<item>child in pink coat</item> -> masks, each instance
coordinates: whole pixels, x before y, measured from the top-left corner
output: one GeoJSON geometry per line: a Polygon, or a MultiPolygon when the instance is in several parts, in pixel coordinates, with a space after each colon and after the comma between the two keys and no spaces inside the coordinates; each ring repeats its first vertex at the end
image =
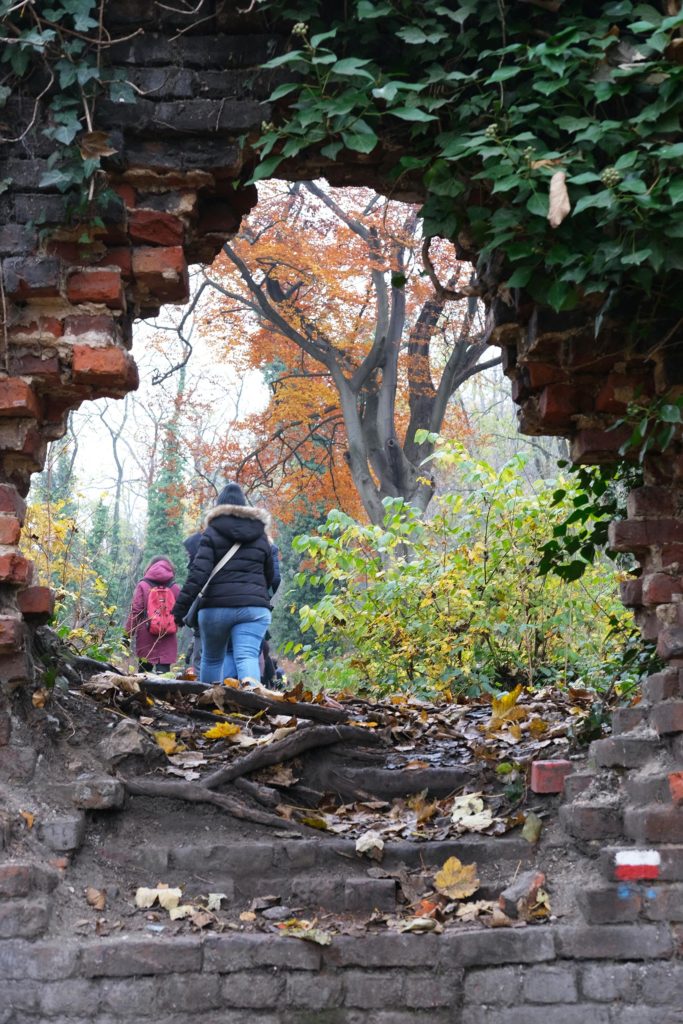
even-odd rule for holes
{"type": "Polygon", "coordinates": [[[170,560],[162,555],[152,559],[146,569],[143,577],[137,585],[133,595],[130,611],[124,629],[127,635],[135,637],[135,650],[138,660],[140,671],[167,672],[177,659],[178,649],[176,632],[166,632],[161,635],[151,632],[149,626],[148,603],[150,591],[155,587],[168,588],[173,596],[170,603],[174,603],[181,589],[175,582],[175,569],[170,560]]]}

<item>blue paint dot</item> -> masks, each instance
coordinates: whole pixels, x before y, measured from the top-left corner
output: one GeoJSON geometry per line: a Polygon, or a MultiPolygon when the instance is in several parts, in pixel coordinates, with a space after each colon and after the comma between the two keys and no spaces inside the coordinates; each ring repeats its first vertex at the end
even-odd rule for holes
{"type": "Polygon", "coordinates": [[[654,888],[650,887],[645,892],[645,898],[648,900],[655,900],[657,896],[657,892],[654,888]]]}
{"type": "Polygon", "coordinates": [[[617,888],[617,895],[619,899],[625,900],[629,899],[633,891],[631,886],[627,884],[622,882],[617,888]]]}

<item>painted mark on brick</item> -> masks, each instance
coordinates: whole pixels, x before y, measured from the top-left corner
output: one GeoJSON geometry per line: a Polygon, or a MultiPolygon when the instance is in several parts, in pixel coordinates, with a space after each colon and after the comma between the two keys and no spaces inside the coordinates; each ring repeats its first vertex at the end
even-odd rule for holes
{"type": "Polygon", "coordinates": [[[658,879],[660,872],[661,856],[657,850],[623,850],[615,853],[615,877],[620,880],[658,879]]]}

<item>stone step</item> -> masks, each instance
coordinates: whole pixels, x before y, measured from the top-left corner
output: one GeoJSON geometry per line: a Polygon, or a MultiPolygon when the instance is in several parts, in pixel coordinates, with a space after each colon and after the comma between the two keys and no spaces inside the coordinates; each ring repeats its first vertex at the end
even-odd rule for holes
{"type": "Polygon", "coordinates": [[[33,863],[14,862],[0,865],[0,899],[11,899],[28,897],[34,893],[49,893],[56,887],[60,879],[59,873],[50,868],[33,863]]]}
{"type": "Polygon", "coordinates": [[[649,715],[649,723],[659,736],[670,735],[683,732],[683,700],[670,700],[660,702],[651,708],[649,715]]]}
{"type": "Polygon", "coordinates": [[[594,741],[590,747],[590,756],[599,767],[612,767],[635,768],[642,767],[661,751],[659,735],[653,729],[639,729],[624,735],[611,737],[594,741]]]}
{"type": "Polygon", "coordinates": [[[630,923],[640,920],[677,922],[683,920],[683,885],[661,885],[651,881],[643,882],[622,882],[617,884],[583,889],[577,895],[578,904],[587,923],[607,925],[611,924],[630,923]]]}
{"type": "Polygon", "coordinates": [[[587,771],[575,772],[565,778],[564,789],[564,794],[565,802],[570,803],[580,796],[591,784],[596,777],[595,773],[587,771]]]}
{"type": "Polygon", "coordinates": [[[575,838],[583,840],[593,840],[616,839],[623,835],[623,827],[621,806],[618,798],[601,796],[591,800],[578,800],[560,807],[560,822],[567,832],[575,838]]]}
{"type": "Polygon", "coordinates": [[[115,868],[128,876],[131,885],[150,885],[160,879],[173,886],[180,886],[189,895],[215,891],[224,892],[231,901],[246,905],[257,896],[276,893],[285,902],[317,909],[356,911],[392,910],[396,907],[397,885],[395,877],[373,877],[383,872],[397,875],[403,871],[428,876],[454,855],[465,864],[477,863],[482,898],[491,898],[500,892],[519,869],[531,864],[535,857],[534,847],[521,838],[465,837],[459,840],[416,843],[405,841],[387,842],[381,863],[356,853],[354,840],[282,840],[270,843],[257,841],[219,841],[156,846],[146,844],[137,848],[115,842],[102,844],[96,851],[97,863],[106,869],[115,868]]]}

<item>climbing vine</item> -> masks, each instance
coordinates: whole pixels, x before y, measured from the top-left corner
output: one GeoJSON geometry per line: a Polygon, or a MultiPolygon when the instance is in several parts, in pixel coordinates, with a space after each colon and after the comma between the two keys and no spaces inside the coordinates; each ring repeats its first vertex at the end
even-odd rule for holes
{"type": "Polygon", "coordinates": [[[672,277],[683,269],[683,183],[680,117],[683,106],[683,20],[679,0],[663,0],[659,7],[624,0],[595,4],[579,0],[506,3],[501,0],[422,0],[353,0],[343,5],[311,0],[262,0],[260,7],[291,23],[291,48],[268,63],[285,78],[270,97],[277,103],[274,121],[263,125],[256,178],[271,176],[283,162],[313,146],[332,161],[345,149],[386,162],[395,151],[394,176],[397,188],[419,175],[428,195],[422,209],[426,234],[452,238],[465,255],[504,253],[499,293],[522,288],[532,299],[567,311],[593,295],[598,327],[616,297],[651,295],[654,318],[661,296],[680,313],[683,291],[671,292],[672,277]]]}
{"type": "MultiPolygon", "coordinates": [[[[117,102],[129,102],[135,97],[122,69],[108,68],[104,59],[105,51],[113,42],[104,24],[105,0],[56,0],[52,3],[36,3],[32,0],[0,0],[0,142],[18,143],[37,129],[55,145],[40,186],[71,194],[73,212],[80,214],[91,209],[100,185],[105,185],[100,161],[112,152],[106,134],[95,129],[95,113],[98,99],[103,96],[117,102]]],[[[6,179],[0,186],[9,187],[10,181],[6,179]]]]}

